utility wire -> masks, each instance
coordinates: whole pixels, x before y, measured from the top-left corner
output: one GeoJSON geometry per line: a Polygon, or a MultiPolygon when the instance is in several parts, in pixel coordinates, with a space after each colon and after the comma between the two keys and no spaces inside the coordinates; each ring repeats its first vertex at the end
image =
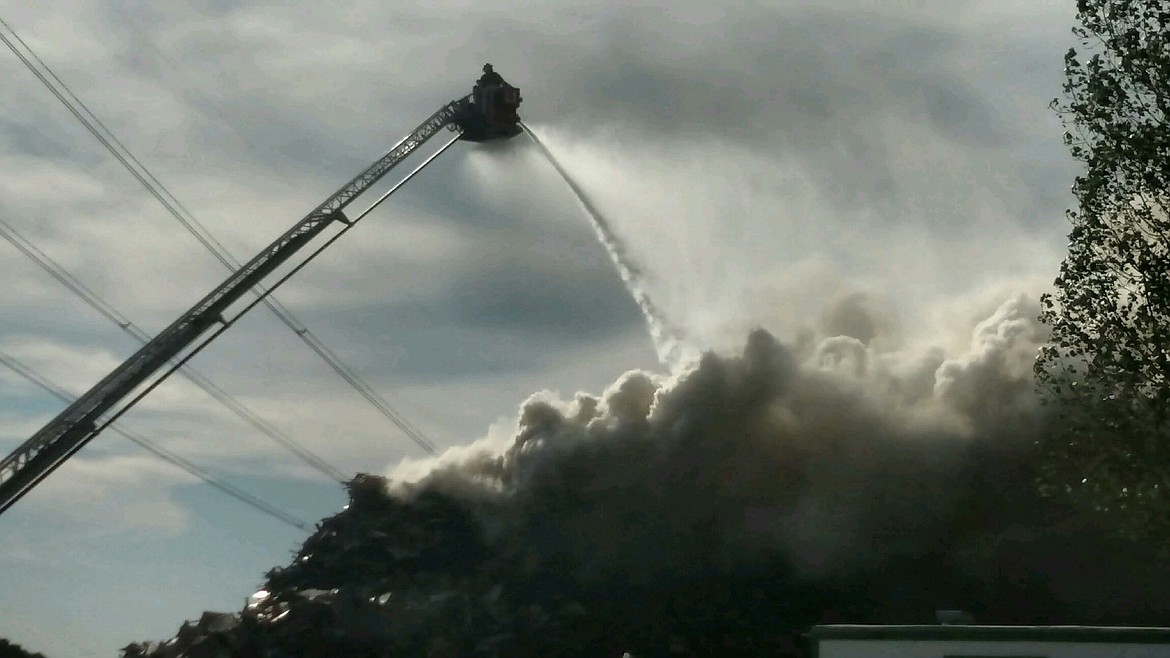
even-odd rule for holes
{"type": "MultiPolygon", "coordinates": [[[[124,315],[103,299],[4,220],[0,219],[0,236],[98,312],[130,335],[141,344],[146,344],[151,338],[147,333],[135,325],[124,315]]],[[[349,480],[344,473],[270,424],[209,379],[191,367],[187,366],[180,370],[182,374],[246,422],[332,480],[342,482],[349,480]]]]}
{"type": "MultiPolygon", "coordinates": [[[[195,464],[157,444],[141,435],[118,426],[109,428],[158,457],[178,467],[233,498],[291,526],[303,530],[307,530],[307,523],[252,495],[227,482],[221,480],[195,464]]],[[[0,363],[35,385],[68,404],[76,399],[66,391],[7,353],[0,351],[0,363]]]]}
{"type": "MultiPolygon", "coordinates": [[[[40,66],[41,70],[0,31],[0,38],[25,65],[156,200],[229,270],[234,272],[243,266],[149,170],[71,90],[31,48],[8,23],[0,18],[0,23],[40,66]],[[46,77],[45,72],[59,85],[59,89],[46,77]]],[[[277,300],[267,295],[263,286],[255,285],[253,291],[274,314],[348,383],[364,397],[384,416],[418,445],[432,455],[436,452],[433,442],[415,428],[351,367],[345,363],[285,306],[277,300]]]]}
{"type": "MultiPolygon", "coordinates": [[[[458,134],[387,192],[343,229],[339,231],[331,238],[278,280],[260,296],[231,318],[221,321],[220,326],[207,336],[183,357],[172,361],[172,366],[110,416],[106,417],[93,431],[94,436],[111,425],[176,371],[197,355],[221,334],[226,331],[269,295],[308,264],[349,229],[356,225],[357,220],[363,217],[424,168],[444,151],[458,140],[458,134]]],[[[77,446],[73,451],[79,450],[81,446],[77,446]]]]}

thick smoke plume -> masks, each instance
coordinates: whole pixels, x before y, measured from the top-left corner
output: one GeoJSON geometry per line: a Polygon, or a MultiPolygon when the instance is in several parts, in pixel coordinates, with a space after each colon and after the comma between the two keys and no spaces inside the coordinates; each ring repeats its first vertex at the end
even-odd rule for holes
{"type": "Polygon", "coordinates": [[[671,376],[630,371],[599,396],[579,394],[569,401],[544,392],[523,403],[515,430],[424,462],[403,463],[386,479],[355,480],[349,509],[323,522],[289,567],[271,571],[262,598],[235,618],[207,617],[167,646],[131,646],[127,656],[171,657],[196,646],[228,647],[248,655],[477,656],[726,656],[799,655],[800,634],[813,624],[827,622],[931,623],[936,608],[967,608],[985,623],[1158,623],[1170,609],[1170,582],[1142,548],[1113,539],[1106,520],[1059,507],[1034,496],[1029,446],[1047,424],[1033,397],[1029,365],[1044,334],[1033,298],[1019,295],[970,329],[970,345],[961,354],[895,352],[877,347],[882,320],[860,297],[843,299],[797,342],[786,346],[763,330],[752,333],[738,356],[705,355],[692,369],[671,376]]]}
{"type": "Polygon", "coordinates": [[[881,317],[852,297],[825,312],[820,332],[785,346],[764,331],[753,332],[740,356],[706,355],[694,369],[675,377],[629,372],[601,396],[579,394],[569,402],[543,393],[524,403],[515,434],[502,449],[490,439],[423,464],[405,464],[391,474],[394,494],[406,500],[436,491],[475,508],[487,534],[533,571],[571,579],[576,586],[675,587],[694,579],[764,573],[778,592],[807,585],[824,594],[827,582],[846,588],[832,596],[859,606],[851,620],[929,621],[934,608],[958,605],[1004,621],[1086,622],[1166,610],[1170,597],[1149,588],[1156,578],[1109,543],[1108,519],[1090,518],[1049,506],[1032,495],[1031,444],[1048,427],[1034,394],[1030,365],[1047,332],[1037,321],[1037,301],[1023,294],[1008,300],[971,329],[968,350],[956,355],[885,352],[872,346],[881,317]],[[1088,556],[1111,550],[1120,552],[1089,570],[1088,556]]]}
{"type": "Polygon", "coordinates": [[[1029,362],[1042,336],[1034,301],[1023,297],[1010,300],[974,329],[970,352],[950,359],[936,353],[917,358],[867,347],[869,319],[853,308],[856,332],[806,340],[801,346],[784,346],[763,330],[751,334],[742,355],[731,359],[708,353],[696,368],[672,378],[641,372],[629,372],[600,397],[580,394],[569,402],[541,393],[524,404],[515,436],[501,452],[491,441],[451,452],[432,463],[405,465],[392,475],[399,496],[432,489],[482,504],[489,524],[522,528],[536,521],[543,529],[529,544],[553,547],[563,567],[580,577],[648,580],[696,570],[732,571],[752,565],[762,556],[783,559],[796,573],[813,578],[874,568],[875,563],[918,550],[947,524],[968,492],[966,477],[994,465],[976,463],[973,456],[995,454],[1001,468],[1026,451],[1032,434],[1043,424],[1031,396],[1029,362]]]}

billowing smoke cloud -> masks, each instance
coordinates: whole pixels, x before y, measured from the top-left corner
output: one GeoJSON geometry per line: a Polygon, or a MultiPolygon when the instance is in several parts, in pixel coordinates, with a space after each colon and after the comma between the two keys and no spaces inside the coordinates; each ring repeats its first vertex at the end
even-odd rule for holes
{"type": "Polygon", "coordinates": [[[970,351],[948,359],[938,352],[917,356],[873,348],[883,321],[852,296],[828,311],[821,326],[832,334],[807,336],[802,344],[787,347],[762,330],[751,334],[742,355],[732,358],[708,354],[696,368],[673,378],[631,371],[599,397],[581,394],[569,402],[541,393],[524,404],[515,436],[502,450],[498,439],[453,451],[430,464],[405,464],[391,475],[399,494],[432,489],[479,500],[498,510],[506,527],[521,527],[540,519],[541,533],[531,544],[552,547],[565,568],[577,574],[650,579],[701,569],[735,570],[766,555],[782,556],[800,573],[812,576],[871,567],[874,560],[917,548],[949,518],[964,493],[963,476],[971,453],[985,447],[1024,449],[1040,421],[1032,396],[1029,364],[1043,333],[1036,323],[1036,302],[1023,296],[1008,301],[974,329],[970,351]]]}
{"type": "Polygon", "coordinates": [[[864,297],[848,296],[834,304],[798,342],[785,346],[764,330],[751,333],[740,356],[706,355],[697,367],[674,378],[630,371],[600,396],[580,394],[568,402],[545,392],[524,403],[515,433],[451,452],[431,462],[403,464],[391,474],[393,494],[407,500],[434,491],[469,503],[512,563],[551,578],[568,578],[579,588],[605,586],[673,591],[686,583],[754,574],[791,595],[808,586],[824,599],[803,609],[802,616],[832,619],[831,610],[852,621],[929,622],[933,609],[958,604],[1003,622],[1080,622],[1138,618],[1170,603],[1145,580],[1165,582],[1131,561],[1133,549],[1109,541],[1106,521],[1055,507],[1032,494],[1031,443],[1048,426],[1034,393],[1030,364],[1045,335],[1035,298],[1018,294],[966,330],[971,341],[962,353],[947,355],[942,350],[902,351],[881,347],[893,324],[864,297]],[[1082,560],[1090,554],[1102,558],[1089,575],[1082,560]]]}
{"type": "Polygon", "coordinates": [[[839,300],[790,345],[758,329],[737,355],[706,354],[694,368],[671,376],[630,371],[599,396],[580,393],[568,401],[546,391],[524,402],[515,429],[496,428],[490,437],[427,461],[403,462],[388,477],[353,484],[352,506],[324,522],[289,567],[272,571],[262,600],[244,611],[240,623],[213,619],[183,642],[127,655],[165,657],[202,641],[249,651],[308,646],[355,655],[558,655],[563,656],[796,655],[799,634],[817,622],[931,623],[936,608],[965,607],[987,623],[1153,623],[1170,610],[1170,582],[1139,547],[1111,538],[1106,520],[1063,508],[1034,495],[1029,446],[1048,424],[1034,398],[1029,364],[1044,336],[1035,299],[1020,294],[968,328],[969,345],[959,353],[897,349],[892,321],[868,298],[852,294],[839,300]]]}

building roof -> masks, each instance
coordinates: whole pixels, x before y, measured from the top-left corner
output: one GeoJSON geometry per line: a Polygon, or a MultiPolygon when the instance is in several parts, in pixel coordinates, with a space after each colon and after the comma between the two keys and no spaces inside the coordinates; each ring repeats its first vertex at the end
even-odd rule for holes
{"type": "Polygon", "coordinates": [[[851,640],[988,641],[1030,641],[1053,642],[1104,643],[1170,644],[1170,628],[1160,627],[1037,626],[926,625],[863,625],[836,624],[815,626],[805,635],[812,640],[851,640]]]}

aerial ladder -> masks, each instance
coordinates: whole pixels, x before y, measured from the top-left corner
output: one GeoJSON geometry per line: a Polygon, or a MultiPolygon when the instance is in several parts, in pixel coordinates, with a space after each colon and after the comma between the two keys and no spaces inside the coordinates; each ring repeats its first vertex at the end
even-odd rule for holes
{"type": "Polygon", "coordinates": [[[519,89],[508,84],[488,63],[471,94],[447,103],[388,151],[333,194],[80,397],[0,462],[0,513],[4,512],[180,367],[413,176],[457,140],[480,142],[509,138],[522,132],[517,110],[521,100],[519,89]],[[344,209],[410,155],[445,128],[458,134],[358,216],[348,218],[344,209]],[[225,315],[229,308],[336,222],[342,229],[271,285],[256,293],[258,298],[230,317],[225,315]],[[145,385],[132,399],[131,394],[145,385]]]}

